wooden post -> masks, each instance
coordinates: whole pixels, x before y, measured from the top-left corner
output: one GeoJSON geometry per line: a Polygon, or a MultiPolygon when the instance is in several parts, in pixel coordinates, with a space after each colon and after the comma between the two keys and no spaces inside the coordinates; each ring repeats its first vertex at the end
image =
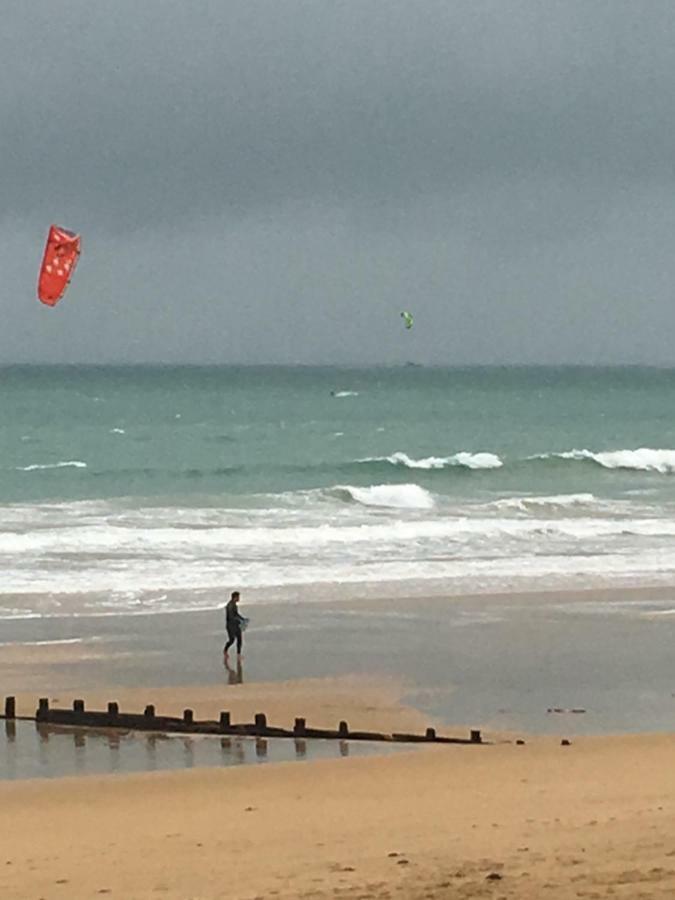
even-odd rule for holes
{"type": "Polygon", "coordinates": [[[145,706],[144,715],[147,718],[155,718],[155,706],[151,704],[145,706]]]}
{"type": "Polygon", "coordinates": [[[267,729],[267,724],[266,715],[262,713],[257,713],[254,717],[254,724],[257,731],[264,733],[267,729]]]}
{"type": "Polygon", "coordinates": [[[16,718],[16,704],[15,697],[11,696],[5,697],[5,718],[12,720],[16,718]]]}
{"type": "Polygon", "coordinates": [[[193,724],[194,719],[194,715],[193,710],[189,709],[185,709],[183,713],[183,720],[185,724],[189,725],[193,724]]]}
{"type": "Polygon", "coordinates": [[[230,728],[231,724],[230,716],[230,712],[226,711],[220,711],[220,727],[225,728],[230,728]]]}
{"type": "Polygon", "coordinates": [[[470,730],[470,739],[472,743],[482,743],[481,730],[470,730]]]}
{"type": "Polygon", "coordinates": [[[83,715],[85,711],[85,704],[83,699],[77,699],[73,701],[73,712],[78,715],[83,715]]]}
{"type": "Polygon", "coordinates": [[[47,719],[49,715],[49,698],[40,698],[39,701],[38,709],[36,713],[36,720],[43,721],[47,719]]]}
{"type": "Polygon", "coordinates": [[[119,713],[119,707],[117,702],[109,702],[107,707],[108,711],[108,715],[112,717],[117,717],[119,713]]]}
{"type": "Polygon", "coordinates": [[[303,736],[306,732],[306,722],[305,718],[296,718],[294,725],[294,734],[303,736]]]}
{"type": "Polygon", "coordinates": [[[339,735],[342,739],[349,735],[349,730],[348,723],[344,720],[340,722],[338,728],[339,735]]]}
{"type": "Polygon", "coordinates": [[[430,741],[434,741],[436,738],[436,733],[435,728],[430,727],[426,729],[425,736],[426,740],[430,741]]]}

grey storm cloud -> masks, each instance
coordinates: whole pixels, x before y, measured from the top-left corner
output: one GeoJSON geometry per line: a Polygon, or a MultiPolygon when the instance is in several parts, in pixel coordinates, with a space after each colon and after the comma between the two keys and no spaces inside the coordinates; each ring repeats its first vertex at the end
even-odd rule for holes
{"type": "Polygon", "coordinates": [[[675,259],[675,9],[670,2],[479,0],[244,0],[32,2],[3,9],[0,42],[0,259],[4,276],[0,360],[256,362],[564,362],[675,362],[673,346],[675,259]],[[53,220],[83,232],[84,256],[68,297],[54,312],[33,302],[35,274],[47,225],[53,220]],[[405,306],[417,312],[414,332],[403,335],[397,311],[405,306]]]}

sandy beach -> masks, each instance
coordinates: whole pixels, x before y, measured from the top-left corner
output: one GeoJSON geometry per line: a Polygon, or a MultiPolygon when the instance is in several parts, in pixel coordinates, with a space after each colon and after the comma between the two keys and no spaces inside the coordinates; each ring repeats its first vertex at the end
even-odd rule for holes
{"type": "MultiPolygon", "coordinates": [[[[96,709],[115,699],[123,711],[141,711],[147,702],[169,715],[192,707],[196,717],[213,717],[225,708],[240,722],[262,711],[273,724],[290,725],[297,715],[322,728],[346,718],[354,729],[422,731],[428,724],[465,737],[468,727],[482,727],[490,745],[423,747],[388,755],[172,771],[160,771],[0,782],[1,896],[50,900],[104,896],[190,900],[317,897],[408,898],[474,897],[517,898],[668,897],[675,887],[675,770],[672,765],[675,737],[657,734],[583,735],[583,728],[603,729],[601,716],[550,716],[542,708],[548,694],[563,702],[594,697],[601,713],[606,692],[592,692],[591,678],[611,678],[611,658],[588,651],[608,619],[587,614],[598,598],[592,593],[540,607],[527,597],[473,599],[441,610],[437,602],[419,602],[413,613],[386,604],[350,605],[331,610],[285,611],[286,622],[306,625],[300,636],[307,646],[268,639],[266,628],[280,614],[274,606],[256,608],[260,633],[248,642],[243,683],[217,659],[219,634],[209,633],[210,617],[188,617],[177,641],[177,618],[86,622],[45,624],[44,643],[15,641],[0,648],[1,691],[16,694],[19,714],[32,715],[40,695],[66,707],[77,697],[96,709]],[[532,721],[556,729],[556,734],[531,734],[510,716],[463,716],[474,693],[498,703],[505,690],[536,706],[532,721]],[[459,620],[474,614],[448,654],[442,614],[459,620]],[[530,633],[518,631],[535,614],[539,646],[525,653],[530,633]],[[505,647],[513,640],[506,660],[482,650],[484,643],[505,647]],[[533,689],[499,682],[506,669],[533,689]],[[184,682],[172,685],[166,675],[173,665],[184,682]],[[301,668],[326,677],[292,677],[301,668]],[[422,628],[429,652],[420,654],[422,628]],[[411,623],[419,632],[408,648],[411,623]],[[560,658],[544,659],[557,645],[560,658]],[[367,643],[373,653],[360,659],[367,643]]],[[[637,615],[619,619],[614,629],[626,666],[637,635],[651,641],[662,673],[664,656],[647,610],[670,599],[638,598],[637,615]]],[[[637,709],[622,688],[621,702],[639,725],[655,708],[662,722],[672,701],[664,676],[658,684],[658,705],[637,709]]],[[[648,668],[636,689],[657,682],[648,668]]]]}
{"type": "Polygon", "coordinates": [[[106,895],[133,900],[160,897],[190,900],[218,898],[309,897],[413,898],[470,897],[557,898],[587,897],[666,898],[675,890],[675,797],[674,738],[658,736],[579,739],[566,748],[553,738],[481,747],[442,747],[383,757],[231,769],[2,783],[0,787],[0,818],[3,840],[0,892],[6,898],[90,898],[106,895]]]}

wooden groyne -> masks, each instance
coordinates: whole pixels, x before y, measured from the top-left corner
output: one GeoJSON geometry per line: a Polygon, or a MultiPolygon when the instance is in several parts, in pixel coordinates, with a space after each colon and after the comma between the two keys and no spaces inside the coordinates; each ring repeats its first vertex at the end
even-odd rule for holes
{"type": "Polygon", "coordinates": [[[102,729],[115,729],[167,733],[204,734],[220,736],[244,736],[260,738],[290,738],[411,743],[467,744],[483,744],[480,730],[472,730],[467,738],[440,736],[433,727],[427,728],[424,734],[375,732],[350,729],[347,721],[341,721],[336,729],[321,729],[308,726],[305,718],[296,718],[292,729],[269,725],[265,713],[256,713],[252,722],[244,723],[232,723],[229,711],[221,711],[218,720],[195,720],[193,709],[185,709],[181,717],[157,715],[155,705],[147,705],[142,714],[120,712],[117,702],[109,702],[105,711],[86,710],[84,699],[73,700],[72,708],[51,708],[48,698],[41,698],[34,716],[17,717],[15,697],[5,697],[4,718],[9,721],[21,718],[43,724],[102,729]]]}

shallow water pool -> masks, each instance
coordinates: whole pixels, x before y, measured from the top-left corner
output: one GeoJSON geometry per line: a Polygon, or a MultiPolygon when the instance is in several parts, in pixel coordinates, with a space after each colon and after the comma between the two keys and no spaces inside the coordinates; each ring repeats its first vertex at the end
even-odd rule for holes
{"type": "Polygon", "coordinates": [[[267,739],[234,736],[184,735],[75,728],[5,720],[0,727],[0,780],[7,780],[191,768],[196,767],[216,767],[349,757],[395,752],[406,748],[382,743],[271,738],[267,739]]]}

